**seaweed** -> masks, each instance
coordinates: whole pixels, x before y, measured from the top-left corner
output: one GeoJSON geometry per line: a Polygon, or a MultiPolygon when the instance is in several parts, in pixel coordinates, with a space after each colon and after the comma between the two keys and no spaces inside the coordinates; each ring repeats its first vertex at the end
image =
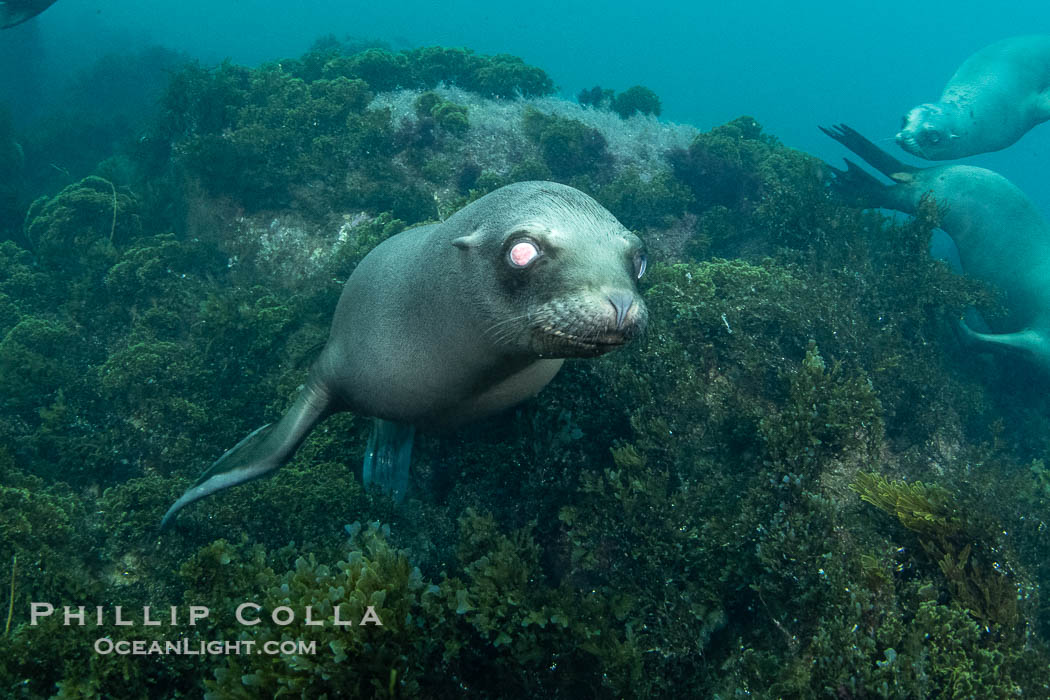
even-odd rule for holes
{"type": "Polygon", "coordinates": [[[597,175],[610,158],[605,139],[596,129],[588,127],[581,122],[551,114],[546,114],[530,107],[523,116],[523,129],[526,136],[539,150],[546,165],[556,178],[568,178],[585,175],[597,175]]]}
{"type": "Polygon", "coordinates": [[[896,518],[908,529],[918,534],[921,547],[943,574],[953,599],[982,624],[995,626],[1007,634],[1013,632],[1019,620],[1018,586],[1007,564],[989,559],[1000,556],[977,525],[961,514],[951,493],[936,484],[927,485],[922,482],[889,481],[877,473],[859,472],[850,487],[865,501],[896,518]]]}

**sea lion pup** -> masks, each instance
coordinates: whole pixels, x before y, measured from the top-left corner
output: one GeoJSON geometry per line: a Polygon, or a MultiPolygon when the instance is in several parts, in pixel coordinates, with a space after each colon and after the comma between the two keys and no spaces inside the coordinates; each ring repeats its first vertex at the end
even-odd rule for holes
{"type": "Polygon", "coordinates": [[[911,154],[929,160],[949,160],[1005,148],[1015,142],[1034,126],[1050,118],[1050,35],[1033,35],[1009,38],[995,43],[975,53],[962,64],[949,81],[938,102],[919,105],[908,112],[896,137],[898,144],[911,154]]]}
{"type": "Polygon", "coordinates": [[[167,512],[160,527],[168,526],[181,508],[214,492],[269,474],[289,460],[307,435],[322,419],[346,409],[376,419],[364,461],[363,482],[380,486],[400,501],[407,489],[409,456],[415,427],[442,431],[502,410],[538,393],[559,371],[564,358],[592,358],[625,344],[644,330],[648,313],[635,285],[647,267],[643,243],[595,200],[574,188],[551,182],[520,182],[489,193],[442,222],[409,229],[381,243],[362,260],[347,281],[335,311],[328,341],[311,369],[303,391],[280,421],[259,428],[218,459],[167,512]]]}
{"type": "Polygon", "coordinates": [[[1004,177],[988,169],[962,165],[946,165],[918,168],[903,164],[849,127],[840,125],[820,130],[844,145],[897,184],[885,185],[847,159],[847,171],[832,168],[839,188],[856,197],[864,206],[888,208],[915,215],[922,197],[930,193],[943,212],[940,226],[955,242],[964,272],[1004,291],[1008,316],[990,322],[994,333],[975,332],[964,320],[959,324],[969,338],[989,348],[1019,350],[1044,371],[1050,372],[1050,225],[1024,193],[1004,177]]]}

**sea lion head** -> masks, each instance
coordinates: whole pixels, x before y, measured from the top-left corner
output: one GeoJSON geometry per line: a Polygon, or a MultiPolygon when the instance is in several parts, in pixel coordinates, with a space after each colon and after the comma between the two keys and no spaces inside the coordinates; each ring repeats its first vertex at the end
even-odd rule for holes
{"type": "Polygon", "coordinates": [[[592,198],[574,188],[551,182],[521,182],[496,190],[457,213],[445,223],[470,233],[452,240],[477,283],[469,292],[480,320],[481,336],[502,351],[545,358],[594,357],[619,347],[643,332],[649,315],[636,287],[646,268],[646,253],[642,241],[592,198]],[[478,274],[479,265],[486,273],[478,274]]]}
{"type": "Polygon", "coordinates": [[[961,156],[956,152],[958,139],[962,136],[952,112],[943,105],[926,103],[918,106],[909,111],[902,119],[902,126],[896,137],[897,143],[906,151],[916,156],[930,160],[941,160],[957,158],[961,156]]]}

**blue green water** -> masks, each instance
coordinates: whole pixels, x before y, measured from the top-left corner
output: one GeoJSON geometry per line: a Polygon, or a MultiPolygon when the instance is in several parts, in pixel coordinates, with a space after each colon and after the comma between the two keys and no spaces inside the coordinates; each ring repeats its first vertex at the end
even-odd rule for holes
{"type": "MultiPolygon", "coordinates": [[[[663,100],[665,118],[708,128],[748,113],[786,144],[834,161],[842,153],[815,129],[815,125],[844,122],[892,147],[901,116],[914,105],[935,100],[954,69],[974,51],[1004,37],[1039,32],[1049,18],[1041,3],[1011,3],[1008,11],[991,10],[984,3],[935,0],[909,4],[817,2],[789,3],[758,1],[739,8],[735,3],[606,3],[542,1],[523,4],[472,2],[410,2],[388,3],[326,1],[297,3],[256,0],[232,3],[115,0],[107,3],[61,0],[29,25],[4,33],[4,42],[18,44],[34,33],[31,48],[3,60],[4,72],[16,76],[30,70],[37,81],[59,81],[87,62],[112,51],[157,44],[215,63],[227,58],[246,65],[302,54],[319,35],[385,40],[395,48],[432,45],[465,46],[483,53],[510,53],[546,70],[566,97],[595,84],[620,89],[639,83],[651,87],[663,100]]],[[[1050,186],[1044,175],[1045,154],[1050,151],[1050,129],[1036,129],[1005,152],[986,155],[967,161],[1004,173],[1050,215],[1050,186]]]]}

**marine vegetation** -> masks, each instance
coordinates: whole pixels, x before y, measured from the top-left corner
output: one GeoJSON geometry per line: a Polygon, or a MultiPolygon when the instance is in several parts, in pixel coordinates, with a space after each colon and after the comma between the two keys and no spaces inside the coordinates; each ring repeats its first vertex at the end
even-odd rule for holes
{"type": "Polygon", "coordinates": [[[0,168],[26,173],[0,210],[0,601],[12,613],[0,639],[0,689],[14,697],[524,697],[1001,698],[1050,696],[1050,602],[1038,592],[1050,579],[1049,393],[1022,363],[976,353],[959,342],[955,323],[970,308],[999,313],[998,291],[956,274],[927,254],[939,210],[931,200],[910,220],[890,219],[834,197],[820,161],[783,145],[746,115],[709,131],[613,112],[615,101],[655,115],[659,102],[647,91],[590,91],[587,106],[557,98],[545,72],[516,58],[441,47],[397,51],[328,37],[303,56],[259,66],[180,64],[144,130],[130,127],[84,168],[46,179],[27,146],[74,128],[75,112],[22,132],[0,123],[0,168]],[[403,505],[362,489],[358,473],[370,421],[345,413],[324,423],[276,476],[213,497],[161,538],[155,529],[166,508],[213,460],[254,428],[280,416],[298,394],[348,275],[373,246],[409,226],[443,217],[503,184],[529,178],[552,178],[589,192],[646,241],[651,266],[641,282],[651,321],[646,335],[620,353],[567,365],[543,393],[509,412],[450,434],[418,436],[411,492],[403,505]],[[273,653],[135,656],[94,652],[99,638],[145,643],[290,642],[273,653]],[[199,626],[114,626],[113,609],[209,607],[199,626]],[[105,624],[63,625],[60,611],[31,625],[30,601],[104,607],[105,624]],[[258,625],[240,624],[234,611],[247,601],[258,625]]]}
{"type": "Polygon", "coordinates": [[[1018,587],[1004,566],[994,560],[998,555],[996,550],[958,510],[950,493],[935,484],[927,485],[920,482],[888,481],[877,473],[859,472],[850,488],[858,493],[863,500],[896,517],[904,527],[918,534],[922,548],[942,572],[947,580],[952,598],[985,625],[996,625],[1009,632],[1017,622],[1018,587]]]}
{"type": "Polygon", "coordinates": [[[659,116],[661,112],[661,103],[659,97],[650,89],[640,85],[636,85],[620,93],[597,86],[588,90],[581,90],[577,95],[577,101],[582,105],[587,105],[599,108],[609,109],[626,119],[636,114],[659,116]]]}

